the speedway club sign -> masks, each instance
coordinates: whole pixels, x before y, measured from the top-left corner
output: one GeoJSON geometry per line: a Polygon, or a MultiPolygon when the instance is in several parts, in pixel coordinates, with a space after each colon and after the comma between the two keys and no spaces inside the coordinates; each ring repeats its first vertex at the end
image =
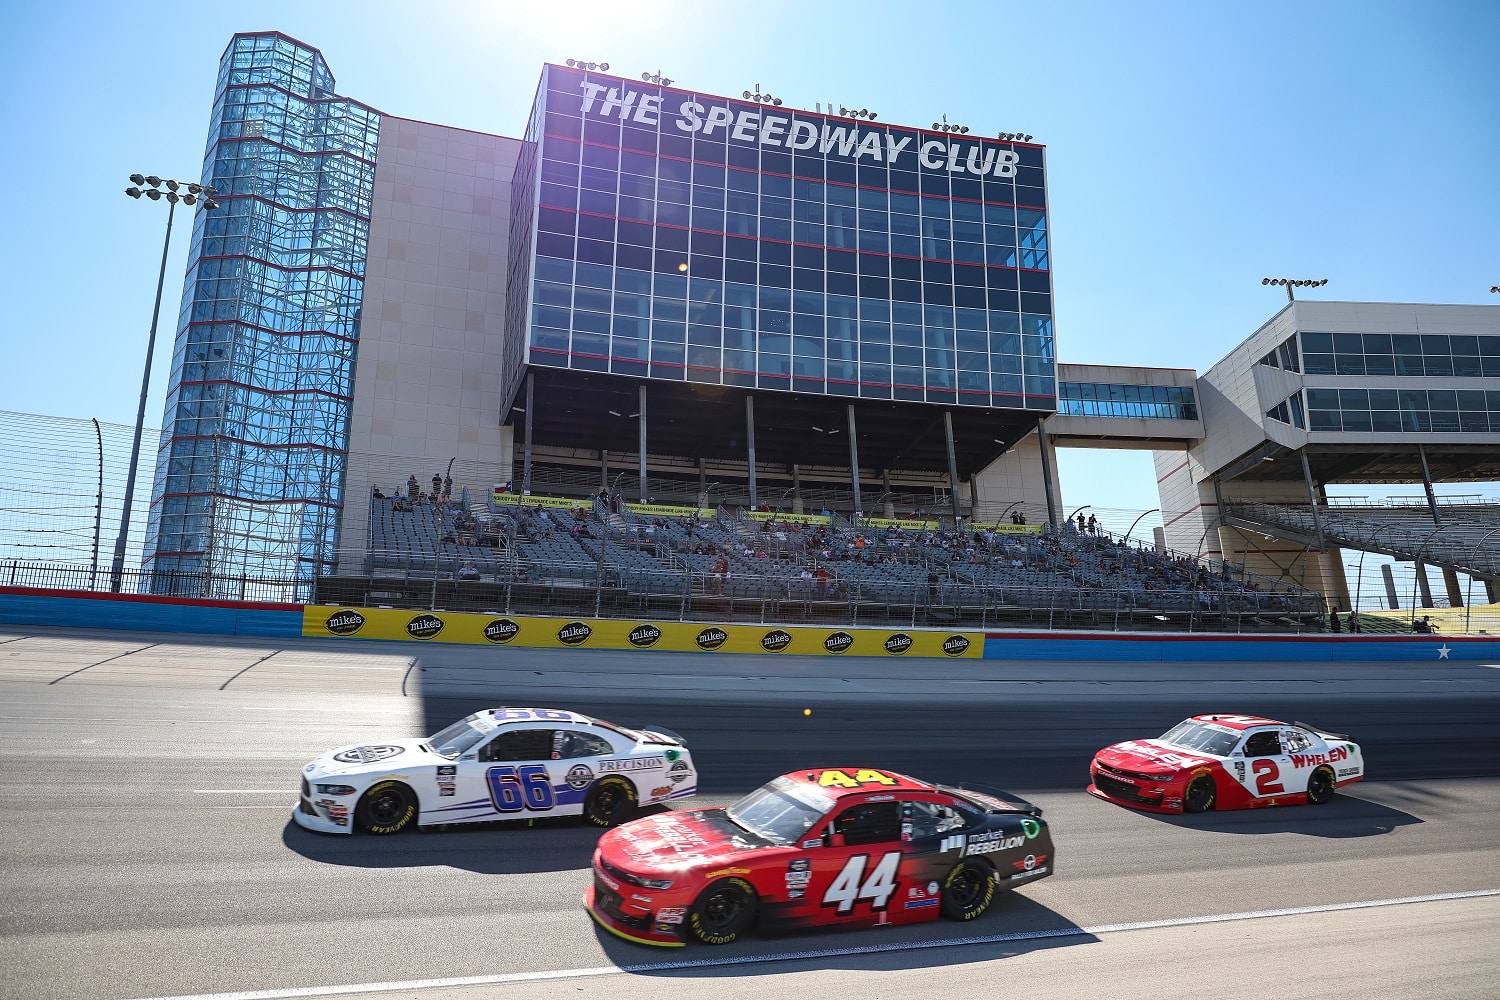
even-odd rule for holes
{"type": "Polygon", "coordinates": [[[585,118],[600,118],[738,142],[909,169],[923,168],[957,175],[1015,177],[1019,156],[1014,149],[992,140],[949,137],[937,138],[914,130],[856,125],[848,120],[762,108],[758,109],[698,95],[679,100],[683,95],[613,86],[581,79],[579,109],[585,118]]]}

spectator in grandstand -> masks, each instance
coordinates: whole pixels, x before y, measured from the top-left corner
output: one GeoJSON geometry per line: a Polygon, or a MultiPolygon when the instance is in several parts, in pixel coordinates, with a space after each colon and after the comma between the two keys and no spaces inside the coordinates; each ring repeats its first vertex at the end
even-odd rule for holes
{"type": "Polygon", "coordinates": [[[452,481],[450,476],[445,474],[442,481],[442,492],[444,496],[451,497],[452,495],[452,481]]]}
{"type": "Polygon", "coordinates": [[[1427,634],[1431,634],[1435,631],[1432,625],[1430,616],[1423,616],[1422,618],[1414,620],[1412,626],[1413,633],[1427,634]]]}
{"type": "Polygon", "coordinates": [[[1092,535],[1097,534],[1098,528],[1096,519],[1094,515],[1090,514],[1087,523],[1087,532],[1092,535]]]}
{"type": "Polygon", "coordinates": [[[466,561],[458,572],[458,578],[462,581],[476,581],[480,579],[480,572],[474,565],[472,561],[466,561]]]}
{"type": "Polygon", "coordinates": [[[414,474],[410,474],[407,483],[407,494],[409,499],[415,501],[419,495],[419,486],[416,478],[414,474]]]}
{"type": "Polygon", "coordinates": [[[1330,604],[1328,614],[1329,632],[1338,633],[1342,631],[1339,617],[1335,606],[1330,604]]]}
{"type": "Polygon", "coordinates": [[[442,478],[440,474],[434,473],[431,480],[431,491],[434,496],[439,495],[441,491],[442,482],[442,478]]]}
{"type": "Polygon", "coordinates": [[[939,590],[940,578],[935,569],[930,570],[927,579],[929,598],[930,603],[936,603],[939,595],[939,590]]]}
{"type": "Polygon", "coordinates": [[[373,499],[387,499],[386,495],[381,490],[378,486],[374,486],[372,492],[373,499]]]}

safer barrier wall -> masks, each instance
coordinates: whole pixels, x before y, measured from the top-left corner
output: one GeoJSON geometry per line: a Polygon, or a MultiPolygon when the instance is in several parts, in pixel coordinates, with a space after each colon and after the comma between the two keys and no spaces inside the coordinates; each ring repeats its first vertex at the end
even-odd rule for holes
{"type": "Polygon", "coordinates": [[[94,628],[179,633],[279,637],[294,637],[302,634],[302,605],[201,600],[10,587],[0,587],[0,624],[94,628]]]}
{"type": "Polygon", "coordinates": [[[1076,632],[982,632],[692,623],[536,617],[198,600],[0,586],[0,625],[30,625],[287,638],[303,636],[348,639],[373,639],[552,648],[953,658],[1020,661],[1177,662],[1231,661],[1240,662],[1312,661],[1431,662],[1442,660],[1491,661],[1500,667],[1500,638],[1430,635],[1394,636],[1267,636],[1140,634],[1076,632]]]}

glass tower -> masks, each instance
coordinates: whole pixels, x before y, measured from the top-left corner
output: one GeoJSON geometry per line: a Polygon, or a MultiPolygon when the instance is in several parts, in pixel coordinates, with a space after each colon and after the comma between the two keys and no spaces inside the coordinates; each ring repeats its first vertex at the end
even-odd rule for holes
{"type": "MultiPolygon", "coordinates": [[[[377,111],[334,94],[334,80],[320,52],[279,33],[236,34],[221,60],[202,178],[218,190],[219,210],[195,215],[152,497],[146,559],[160,586],[174,573],[230,581],[241,576],[309,579],[333,571],[347,454],[349,420],[380,116],[377,111]]],[[[232,596],[222,581],[202,596],[232,596]]]]}

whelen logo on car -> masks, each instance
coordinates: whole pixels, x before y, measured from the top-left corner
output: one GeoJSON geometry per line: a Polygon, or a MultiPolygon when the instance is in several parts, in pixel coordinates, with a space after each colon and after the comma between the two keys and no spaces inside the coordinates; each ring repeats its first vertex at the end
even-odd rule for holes
{"type": "Polygon", "coordinates": [[[824,641],[824,648],[831,653],[840,653],[851,647],[854,641],[853,637],[846,632],[840,631],[830,634],[824,641]]]}
{"type": "Polygon", "coordinates": [[[913,644],[912,637],[904,633],[896,633],[891,635],[885,640],[884,647],[889,654],[902,654],[909,650],[913,644]]]}
{"type": "Polygon", "coordinates": [[[952,656],[960,655],[967,651],[970,646],[970,640],[966,637],[962,635],[952,635],[943,641],[942,645],[942,649],[945,654],[952,656]]]}
{"type": "Polygon", "coordinates": [[[488,623],[482,632],[487,640],[496,643],[508,643],[518,635],[520,628],[518,623],[507,618],[498,618],[488,623]]]}
{"type": "Polygon", "coordinates": [[[787,648],[792,643],[792,637],[786,630],[776,629],[765,634],[761,641],[762,647],[769,652],[778,652],[787,648]]]}
{"type": "Polygon", "coordinates": [[[425,640],[436,636],[443,630],[445,623],[441,618],[430,614],[424,614],[411,619],[406,626],[406,630],[413,638],[425,640]]]}
{"type": "Polygon", "coordinates": [[[696,638],[696,642],[699,647],[705,650],[713,650],[722,646],[728,640],[728,634],[724,629],[716,627],[702,629],[696,638]]]}
{"type": "Polygon", "coordinates": [[[640,624],[628,634],[628,640],[632,646],[644,648],[649,647],[658,642],[662,635],[660,628],[651,624],[640,624]]]}
{"type": "Polygon", "coordinates": [[[344,609],[329,616],[325,623],[326,630],[337,635],[349,635],[358,632],[366,622],[366,617],[354,610],[344,609]]]}
{"type": "Polygon", "coordinates": [[[562,626],[559,630],[557,636],[561,643],[568,646],[577,646],[587,641],[592,634],[592,628],[582,621],[573,621],[562,626]]]}

